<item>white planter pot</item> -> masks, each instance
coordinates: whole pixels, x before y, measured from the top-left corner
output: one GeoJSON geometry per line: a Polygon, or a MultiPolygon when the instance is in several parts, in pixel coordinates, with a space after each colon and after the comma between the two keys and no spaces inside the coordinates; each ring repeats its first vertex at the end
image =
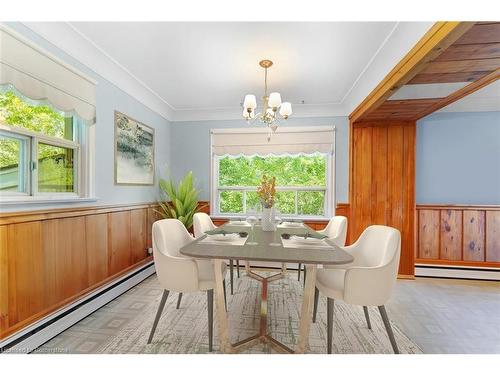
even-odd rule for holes
{"type": "Polygon", "coordinates": [[[275,212],[274,207],[270,208],[267,208],[263,207],[262,212],[261,224],[263,232],[264,231],[276,231],[275,220],[275,212]]]}

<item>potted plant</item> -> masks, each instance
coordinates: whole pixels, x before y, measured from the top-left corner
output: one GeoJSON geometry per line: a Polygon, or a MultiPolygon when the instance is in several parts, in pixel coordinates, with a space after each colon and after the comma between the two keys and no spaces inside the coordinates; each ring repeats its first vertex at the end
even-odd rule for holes
{"type": "Polygon", "coordinates": [[[276,189],[275,190],[276,178],[274,177],[269,178],[265,175],[261,178],[261,183],[257,190],[258,195],[260,199],[262,206],[262,216],[261,223],[263,231],[275,231],[276,229],[274,222],[274,208],[276,189]]]}
{"type": "Polygon", "coordinates": [[[199,191],[195,189],[193,182],[193,175],[191,170],[183,179],[181,179],[176,187],[171,177],[168,180],[160,179],[159,184],[161,193],[161,197],[165,200],[158,202],[161,210],[157,211],[163,218],[173,218],[177,219],[183,223],[187,230],[191,230],[193,223],[193,215],[204,207],[199,207],[198,195],[199,191]]]}

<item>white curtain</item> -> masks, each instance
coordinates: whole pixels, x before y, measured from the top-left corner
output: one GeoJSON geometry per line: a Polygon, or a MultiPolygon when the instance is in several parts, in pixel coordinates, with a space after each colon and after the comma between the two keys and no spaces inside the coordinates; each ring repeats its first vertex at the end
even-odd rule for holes
{"type": "Polygon", "coordinates": [[[54,57],[40,49],[16,34],[2,27],[0,31],[0,85],[10,84],[22,94],[34,100],[45,100],[59,110],[66,112],[74,112],[88,123],[95,123],[95,81],[81,73],[54,57]]]}
{"type": "Polygon", "coordinates": [[[260,128],[246,129],[211,129],[211,135],[212,153],[216,155],[255,155],[253,154],[266,155],[272,154],[276,155],[304,153],[309,154],[317,152],[322,153],[334,153],[334,133],[335,129],[333,126],[289,127],[281,126],[268,140],[269,132],[260,128]]]}

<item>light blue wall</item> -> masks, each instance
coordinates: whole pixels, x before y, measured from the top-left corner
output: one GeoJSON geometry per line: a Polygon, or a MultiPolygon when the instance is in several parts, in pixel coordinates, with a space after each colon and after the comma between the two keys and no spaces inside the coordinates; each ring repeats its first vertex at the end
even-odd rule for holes
{"type": "Polygon", "coordinates": [[[38,45],[91,77],[97,81],[96,92],[96,127],[95,136],[96,140],[95,149],[95,187],[98,200],[95,202],[45,205],[35,204],[31,205],[1,206],[1,212],[53,208],[72,207],[86,205],[94,205],[150,202],[158,199],[158,188],[157,183],[153,186],[114,186],[114,111],[117,110],[130,116],[155,129],[155,159],[157,176],[165,170],[170,160],[169,144],[170,138],[170,123],[165,119],[108,81],[57,48],[20,23],[8,23],[7,25],[34,42],[38,45]]]}
{"type": "MultiPolygon", "coordinates": [[[[171,128],[171,172],[173,177],[178,179],[188,172],[192,170],[198,182],[198,186],[201,190],[200,200],[209,200],[209,175],[210,157],[209,144],[210,140],[209,133],[211,128],[239,128],[248,127],[244,120],[225,120],[218,121],[173,122],[171,128]]],[[[336,184],[337,202],[347,202],[348,194],[348,117],[312,117],[310,118],[290,118],[283,126],[304,126],[335,125],[337,129],[336,138],[336,184]]]]}
{"type": "Polygon", "coordinates": [[[500,112],[470,112],[466,113],[436,113],[420,120],[417,125],[416,199],[418,204],[500,204],[500,112]]]}

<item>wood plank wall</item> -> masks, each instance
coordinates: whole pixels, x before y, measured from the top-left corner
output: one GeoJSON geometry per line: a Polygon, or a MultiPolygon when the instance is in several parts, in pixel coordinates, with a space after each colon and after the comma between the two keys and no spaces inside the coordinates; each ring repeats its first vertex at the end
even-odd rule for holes
{"type": "Polygon", "coordinates": [[[361,122],[351,123],[350,172],[350,217],[349,234],[351,239],[357,239],[367,226],[377,224],[392,226],[400,230],[402,235],[402,250],[399,271],[399,275],[412,277],[414,273],[415,223],[415,135],[416,125],[415,121],[381,121],[377,122],[361,122]]]}
{"type": "Polygon", "coordinates": [[[152,257],[148,255],[147,249],[151,246],[151,225],[157,218],[155,203],[139,205],[111,206],[71,209],[25,212],[0,215],[0,339],[5,337],[49,314],[110,281],[122,274],[150,261],[152,257]]]}
{"type": "Polygon", "coordinates": [[[419,264],[433,264],[487,267],[495,267],[500,268],[500,206],[440,205],[417,205],[417,245],[415,249],[415,262],[419,264]]]}

